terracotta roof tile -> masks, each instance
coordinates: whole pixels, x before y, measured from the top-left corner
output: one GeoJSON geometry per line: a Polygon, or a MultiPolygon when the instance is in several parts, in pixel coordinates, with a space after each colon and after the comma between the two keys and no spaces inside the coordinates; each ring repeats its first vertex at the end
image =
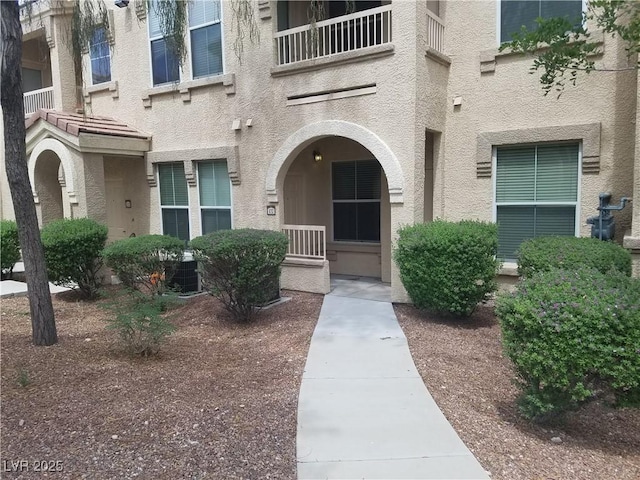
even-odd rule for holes
{"type": "Polygon", "coordinates": [[[26,121],[26,127],[27,129],[41,119],[74,136],[78,136],[82,133],[87,133],[112,136],[136,138],[149,140],[151,136],[127,125],[112,118],[99,116],[87,116],[80,114],[41,109],[32,114],[26,121]]]}

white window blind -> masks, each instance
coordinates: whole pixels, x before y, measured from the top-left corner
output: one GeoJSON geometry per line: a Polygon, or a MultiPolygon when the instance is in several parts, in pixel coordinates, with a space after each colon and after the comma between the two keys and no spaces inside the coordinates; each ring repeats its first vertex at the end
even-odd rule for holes
{"type": "Polygon", "coordinates": [[[579,149],[577,144],[552,145],[499,147],[496,153],[496,218],[499,230],[499,240],[498,255],[502,260],[515,260],[518,247],[524,240],[540,236],[557,235],[576,235],[576,211],[578,195],[579,149]]]}

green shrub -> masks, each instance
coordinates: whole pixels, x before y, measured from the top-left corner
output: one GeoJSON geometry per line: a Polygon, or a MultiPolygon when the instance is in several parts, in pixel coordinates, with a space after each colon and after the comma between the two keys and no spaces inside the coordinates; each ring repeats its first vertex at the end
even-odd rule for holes
{"type": "Polygon", "coordinates": [[[224,305],[237,319],[249,321],[256,307],[263,305],[277,295],[279,287],[280,266],[286,255],[288,240],[284,233],[267,230],[239,229],[237,230],[223,230],[199,237],[191,241],[194,257],[198,261],[204,287],[213,295],[220,299],[224,305]]]}
{"type": "Polygon", "coordinates": [[[63,219],[52,222],[42,229],[41,234],[49,280],[56,284],[79,289],[87,298],[95,298],[102,283],[98,273],[103,264],[101,253],[107,240],[108,231],[107,227],[87,218],[78,218],[76,219],[63,219]]]}
{"type": "Polygon", "coordinates": [[[15,264],[20,258],[20,248],[17,225],[15,221],[7,220],[0,220],[0,267],[3,273],[10,273],[12,270],[15,264]]]}
{"type": "Polygon", "coordinates": [[[501,323],[504,351],[514,363],[522,393],[519,400],[521,411],[529,418],[540,419],[575,408],[599,394],[614,393],[620,404],[629,404],[640,399],[640,294],[640,281],[615,271],[604,274],[594,269],[583,268],[573,271],[555,269],[538,273],[521,281],[515,292],[498,296],[496,311],[501,323]]]}
{"type": "Polygon", "coordinates": [[[594,238],[562,236],[551,236],[549,237],[540,237],[523,242],[519,248],[518,257],[518,266],[519,274],[523,276],[530,276],[536,272],[545,271],[555,268],[567,270],[572,270],[582,267],[594,268],[605,274],[613,268],[631,277],[631,257],[629,252],[618,244],[603,241],[594,238]]]}
{"type": "Polygon", "coordinates": [[[115,316],[108,318],[108,328],[116,331],[126,350],[132,355],[150,356],[155,355],[159,352],[161,345],[171,333],[175,332],[175,327],[169,320],[165,318],[164,313],[177,301],[171,296],[156,296],[150,297],[136,290],[130,290],[129,295],[118,297],[116,301],[102,305],[115,316]]]}
{"type": "Polygon", "coordinates": [[[497,247],[497,228],[495,224],[472,221],[451,222],[437,220],[433,222],[404,227],[399,232],[399,240],[393,256],[399,268],[402,281],[412,301],[417,307],[460,316],[467,316],[471,314],[478,303],[486,299],[497,287],[495,278],[500,264],[496,259],[497,247]]]}
{"type": "Polygon", "coordinates": [[[163,293],[183,258],[184,248],[184,242],[174,237],[163,235],[145,235],[136,237],[119,240],[106,247],[103,253],[106,264],[114,271],[126,286],[154,295],[163,293]]]}

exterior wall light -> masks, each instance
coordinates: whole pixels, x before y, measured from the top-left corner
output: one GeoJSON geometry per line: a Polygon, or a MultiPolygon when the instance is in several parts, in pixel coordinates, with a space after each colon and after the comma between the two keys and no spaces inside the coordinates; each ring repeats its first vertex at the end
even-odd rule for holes
{"type": "Polygon", "coordinates": [[[314,150],[313,153],[313,158],[315,162],[320,162],[324,159],[323,158],[322,154],[318,151],[314,150]]]}
{"type": "Polygon", "coordinates": [[[115,5],[120,8],[125,8],[129,6],[130,0],[115,0],[115,5]]]}

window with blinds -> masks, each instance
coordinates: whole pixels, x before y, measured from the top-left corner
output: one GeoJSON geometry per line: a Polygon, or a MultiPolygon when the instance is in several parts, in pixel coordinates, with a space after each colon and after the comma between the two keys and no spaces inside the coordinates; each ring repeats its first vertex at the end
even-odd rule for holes
{"type": "Polygon", "coordinates": [[[163,234],[173,236],[185,241],[190,240],[188,189],[184,171],[184,165],[181,163],[158,164],[158,169],[160,196],[160,201],[162,217],[163,234]]]}
{"type": "Polygon", "coordinates": [[[336,162],[332,163],[333,230],[334,241],[380,242],[380,209],[381,187],[381,169],[379,163],[375,160],[367,160],[365,161],[358,161],[336,162]]]}
{"type": "Polygon", "coordinates": [[[520,31],[524,25],[528,30],[535,30],[537,26],[536,18],[544,18],[565,17],[572,22],[580,23],[582,19],[582,0],[502,0],[500,5],[501,43],[507,42],[512,39],[512,34],[520,31]]]}
{"type": "Polygon", "coordinates": [[[219,0],[200,0],[189,3],[189,22],[191,51],[193,78],[215,75],[223,73],[221,26],[221,9],[219,0]]]}
{"type": "Polygon", "coordinates": [[[94,85],[111,81],[110,56],[110,48],[107,39],[106,32],[104,27],[98,27],[95,30],[90,41],[89,46],[90,62],[91,68],[92,84],[94,85]]]}
{"type": "Polygon", "coordinates": [[[150,44],[152,67],[152,80],[154,86],[174,82],[178,82],[180,78],[179,71],[179,62],[177,57],[173,51],[168,47],[166,39],[163,36],[160,27],[159,19],[156,13],[156,6],[157,0],[151,0],[148,12],[148,23],[150,44]]]}
{"type": "Polygon", "coordinates": [[[520,244],[527,239],[541,236],[558,235],[576,236],[576,210],[578,197],[579,147],[576,143],[552,145],[498,147],[496,151],[496,186],[495,190],[496,218],[498,225],[498,255],[501,260],[516,261],[516,252],[520,244]]]}
{"type": "Polygon", "coordinates": [[[231,186],[226,161],[198,162],[198,179],[202,229],[202,235],[220,230],[232,228],[231,195],[231,186]]]}

